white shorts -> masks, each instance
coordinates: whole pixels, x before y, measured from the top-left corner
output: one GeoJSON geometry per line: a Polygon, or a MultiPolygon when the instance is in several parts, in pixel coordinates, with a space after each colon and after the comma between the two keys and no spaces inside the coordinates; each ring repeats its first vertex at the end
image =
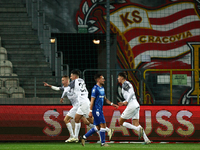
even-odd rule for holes
{"type": "Polygon", "coordinates": [[[90,105],[90,104],[86,102],[86,103],[79,104],[81,105],[79,106],[77,112],[76,113],[80,115],[82,115],[86,118],[89,118],[88,113],[89,115],[90,105]]]}
{"type": "Polygon", "coordinates": [[[73,106],[69,111],[67,114],[67,116],[72,117],[70,118],[75,118],[75,115],[78,109],[78,106],[73,106]]]}
{"type": "Polygon", "coordinates": [[[140,107],[135,108],[127,107],[123,112],[121,116],[121,118],[126,119],[139,119],[139,115],[140,107]]]}

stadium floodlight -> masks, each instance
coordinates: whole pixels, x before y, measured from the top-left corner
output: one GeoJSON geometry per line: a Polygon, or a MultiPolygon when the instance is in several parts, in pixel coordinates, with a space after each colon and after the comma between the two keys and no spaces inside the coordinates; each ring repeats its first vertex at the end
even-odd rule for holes
{"type": "Polygon", "coordinates": [[[98,40],[94,39],[93,42],[95,44],[100,44],[100,40],[98,40]]]}
{"type": "Polygon", "coordinates": [[[50,38],[50,43],[52,43],[52,44],[56,42],[56,39],[54,38],[50,38]]]}

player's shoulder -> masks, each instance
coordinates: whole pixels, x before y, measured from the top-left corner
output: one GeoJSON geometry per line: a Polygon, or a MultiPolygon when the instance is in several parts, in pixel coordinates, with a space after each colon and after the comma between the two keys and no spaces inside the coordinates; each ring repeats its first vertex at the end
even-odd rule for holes
{"type": "Polygon", "coordinates": [[[122,88],[126,91],[128,91],[132,86],[130,82],[129,81],[125,81],[122,85],[122,88]]]}
{"type": "Polygon", "coordinates": [[[97,90],[98,88],[97,84],[96,86],[95,84],[92,89],[93,90],[97,90]]]}
{"type": "Polygon", "coordinates": [[[98,91],[98,86],[96,85],[94,85],[92,89],[92,93],[96,92],[97,89],[98,91]]]}
{"type": "Polygon", "coordinates": [[[66,87],[62,86],[58,88],[62,91],[64,91],[64,88],[66,87]]]}
{"type": "Polygon", "coordinates": [[[75,80],[74,80],[70,82],[69,86],[70,88],[74,88],[75,84],[75,80]]]}
{"type": "Polygon", "coordinates": [[[74,80],[76,81],[74,82],[79,83],[84,83],[85,82],[82,78],[78,78],[74,80]]]}
{"type": "Polygon", "coordinates": [[[96,85],[94,85],[93,88],[98,88],[98,86],[96,85]]]}

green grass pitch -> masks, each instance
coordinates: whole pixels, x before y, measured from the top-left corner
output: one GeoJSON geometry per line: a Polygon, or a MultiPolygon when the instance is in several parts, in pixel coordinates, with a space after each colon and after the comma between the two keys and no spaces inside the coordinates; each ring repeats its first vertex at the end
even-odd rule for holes
{"type": "Polygon", "coordinates": [[[54,142],[9,142],[1,142],[0,145],[0,150],[97,150],[101,149],[118,150],[180,150],[200,150],[200,143],[173,143],[171,144],[153,143],[149,145],[144,145],[137,143],[116,143],[108,144],[112,147],[101,147],[100,144],[96,143],[86,143],[85,147],[84,147],[79,143],[74,143],[54,142]]]}

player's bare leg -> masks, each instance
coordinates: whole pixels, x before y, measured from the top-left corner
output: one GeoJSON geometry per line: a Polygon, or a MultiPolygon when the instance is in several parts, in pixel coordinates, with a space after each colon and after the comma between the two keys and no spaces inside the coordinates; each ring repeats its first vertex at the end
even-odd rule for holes
{"type": "Polygon", "coordinates": [[[73,118],[67,115],[66,115],[64,119],[64,121],[67,127],[70,134],[69,140],[68,138],[65,142],[73,142],[74,135],[71,123],[70,122],[71,118],[72,120],[73,118]]]}
{"type": "Polygon", "coordinates": [[[91,123],[89,124],[93,124],[94,118],[92,117],[93,118],[87,117],[89,118],[85,118],[91,123]]]}
{"type": "Polygon", "coordinates": [[[85,118],[84,116],[81,118],[84,124],[90,126],[88,127],[93,128],[94,127],[93,122],[93,118],[85,118]]]}

